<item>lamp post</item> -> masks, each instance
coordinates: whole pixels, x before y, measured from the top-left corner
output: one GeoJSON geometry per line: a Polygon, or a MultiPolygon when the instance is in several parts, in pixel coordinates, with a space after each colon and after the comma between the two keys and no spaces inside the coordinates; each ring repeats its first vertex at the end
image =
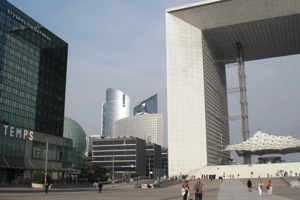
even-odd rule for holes
{"type": "Polygon", "coordinates": [[[149,153],[149,181],[151,178],[151,174],[150,174],[151,172],[150,163],[151,165],[150,161],[151,163],[150,158],[150,151],[149,153]]]}
{"type": "Polygon", "coordinates": [[[114,183],[115,181],[114,178],[115,180],[114,173],[114,158],[115,154],[114,153],[115,149],[113,147],[113,154],[112,167],[112,187],[114,187],[114,183]]]}
{"type": "MultiPolygon", "coordinates": [[[[149,148],[149,155],[148,153],[149,159],[148,157],[149,161],[148,160],[149,164],[149,181],[151,178],[151,173],[150,175],[151,169],[150,165],[151,166],[150,154],[151,156],[151,148],[149,148]]],[[[151,141],[151,136],[148,136],[148,142],[150,145],[151,141]]],[[[154,154],[154,146],[153,148],[153,156],[154,154]]]]}
{"type": "Polygon", "coordinates": [[[46,183],[47,179],[47,171],[48,157],[48,136],[46,135],[47,138],[46,143],[46,150],[45,165],[45,170],[44,183],[46,183]]]}
{"type": "Polygon", "coordinates": [[[220,136],[221,134],[221,152],[223,149],[223,135],[222,137],[223,134],[221,132],[220,136]]]}
{"type": "Polygon", "coordinates": [[[114,148],[113,151],[113,161],[112,165],[113,163],[112,168],[112,181],[114,181],[114,155],[115,157],[114,152],[114,148]]]}

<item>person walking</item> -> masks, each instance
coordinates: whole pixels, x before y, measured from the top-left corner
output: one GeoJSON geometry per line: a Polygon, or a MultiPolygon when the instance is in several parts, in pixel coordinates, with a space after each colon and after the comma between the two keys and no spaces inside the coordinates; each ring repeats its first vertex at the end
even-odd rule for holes
{"type": "Polygon", "coordinates": [[[98,182],[96,181],[94,181],[93,186],[93,187],[95,190],[98,186],[98,182]]]}
{"type": "Polygon", "coordinates": [[[247,184],[247,186],[250,193],[252,188],[252,183],[250,179],[248,179],[247,184]]]}
{"type": "Polygon", "coordinates": [[[262,180],[259,180],[258,189],[260,197],[261,195],[262,197],[262,191],[263,185],[262,180]]]}
{"type": "Polygon", "coordinates": [[[45,191],[46,195],[48,194],[49,186],[50,184],[48,179],[47,178],[44,182],[45,191]]]}
{"type": "Polygon", "coordinates": [[[183,185],[182,186],[183,200],[187,200],[187,198],[189,195],[189,186],[188,181],[185,181],[183,185]]]}
{"type": "Polygon", "coordinates": [[[272,183],[270,179],[267,186],[268,191],[268,195],[272,195],[272,190],[273,186],[272,188],[272,183]]]}
{"type": "Polygon", "coordinates": [[[195,191],[195,200],[202,200],[202,196],[204,191],[204,187],[203,183],[202,183],[200,178],[197,178],[197,180],[193,187],[193,188],[195,191]]]}
{"type": "Polygon", "coordinates": [[[101,193],[102,192],[102,188],[103,186],[101,182],[99,182],[98,185],[98,192],[101,193]]]}

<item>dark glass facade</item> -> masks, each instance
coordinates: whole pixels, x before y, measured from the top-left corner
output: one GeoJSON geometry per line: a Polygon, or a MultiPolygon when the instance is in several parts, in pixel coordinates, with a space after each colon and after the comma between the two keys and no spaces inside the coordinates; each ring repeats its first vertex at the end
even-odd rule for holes
{"type": "Polygon", "coordinates": [[[146,147],[146,151],[147,159],[146,158],[147,169],[146,176],[151,178],[156,177],[160,177],[163,175],[162,172],[162,155],[161,146],[156,144],[151,143],[147,143],[146,147]]]}
{"type": "Polygon", "coordinates": [[[66,78],[67,64],[68,44],[62,40],[5,0],[0,0],[0,121],[3,123],[11,124],[40,132],[59,136],[63,136],[63,127],[66,78]]]}
{"type": "Polygon", "coordinates": [[[48,173],[56,180],[63,178],[64,173],[74,171],[73,166],[74,159],[72,143],[71,139],[63,138],[65,94],[67,65],[68,44],[62,40],[31,18],[5,0],[0,0],[0,183],[29,183],[33,174],[37,172],[44,172],[46,163],[48,166],[48,173]],[[46,151],[48,155],[48,162],[46,162],[46,151]]]}
{"type": "Polygon", "coordinates": [[[143,101],[136,106],[135,105],[133,112],[135,117],[136,114],[137,115],[145,113],[147,113],[151,114],[156,113],[158,112],[157,99],[157,94],[154,95],[143,101]]]}
{"type": "Polygon", "coordinates": [[[167,177],[168,175],[168,148],[162,147],[161,149],[162,155],[161,153],[162,161],[162,175],[167,177]]]}
{"type": "Polygon", "coordinates": [[[19,127],[5,124],[0,124],[0,183],[11,183],[16,184],[25,183],[29,183],[33,174],[36,172],[45,172],[46,156],[47,151],[47,158],[48,174],[51,174],[56,179],[62,178],[62,173],[73,171],[72,166],[75,156],[72,145],[73,141],[71,139],[50,135],[48,135],[19,127]],[[48,142],[48,152],[46,147],[48,142]]]}

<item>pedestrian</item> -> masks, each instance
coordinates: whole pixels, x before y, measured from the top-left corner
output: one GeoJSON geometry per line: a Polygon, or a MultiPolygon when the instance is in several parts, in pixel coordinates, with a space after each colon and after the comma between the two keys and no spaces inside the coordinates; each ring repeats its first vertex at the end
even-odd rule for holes
{"type": "Polygon", "coordinates": [[[96,181],[94,181],[93,186],[93,187],[95,190],[98,186],[98,182],[96,181]]]}
{"type": "Polygon", "coordinates": [[[102,188],[103,186],[101,182],[99,182],[98,185],[99,190],[98,191],[100,194],[102,192],[102,188]]]}
{"type": "Polygon", "coordinates": [[[196,184],[195,182],[193,189],[195,190],[195,200],[202,200],[203,193],[204,191],[204,187],[203,183],[202,183],[200,178],[197,178],[196,184]]]}
{"type": "Polygon", "coordinates": [[[262,197],[262,189],[263,185],[262,180],[259,180],[258,189],[260,197],[261,195],[262,197]]]}
{"type": "Polygon", "coordinates": [[[247,186],[250,193],[252,188],[252,183],[250,179],[248,179],[247,184],[247,186]]]}
{"type": "Polygon", "coordinates": [[[187,200],[187,198],[189,195],[189,186],[188,181],[185,181],[182,186],[182,188],[183,200],[187,200]]]}
{"type": "Polygon", "coordinates": [[[272,183],[270,179],[267,186],[268,191],[268,195],[272,195],[272,190],[273,186],[272,188],[272,183]]]}
{"type": "Polygon", "coordinates": [[[47,196],[48,193],[49,185],[50,185],[49,181],[47,178],[44,182],[45,192],[47,196]]]}

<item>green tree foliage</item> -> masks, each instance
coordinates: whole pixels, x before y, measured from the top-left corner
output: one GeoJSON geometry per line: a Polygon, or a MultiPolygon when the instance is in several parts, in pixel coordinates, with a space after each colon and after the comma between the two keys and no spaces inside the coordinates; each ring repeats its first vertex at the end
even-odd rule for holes
{"type": "MultiPolygon", "coordinates": [[[[34,183],[43,184],[44,182],[44,173],[38,172],[40,173],[35,173],[32,178],[32,182],[34,183]]],[[[51,181],[51,177],[48,173],[47,175],[47,179],[49,180],[50,183],[51,181]]]]}
{"type": "Polygon", "coordinates": [[[98,180],[102,181],[106,181],[108,177],[107,176],[108,170],[105,168],[99,166],[93,165],[94,166],[83,165],[81,169],[81,176],[80,174],[79,178],[87,178],[90,183],[94,183],[93,182],[98,180]]]}

